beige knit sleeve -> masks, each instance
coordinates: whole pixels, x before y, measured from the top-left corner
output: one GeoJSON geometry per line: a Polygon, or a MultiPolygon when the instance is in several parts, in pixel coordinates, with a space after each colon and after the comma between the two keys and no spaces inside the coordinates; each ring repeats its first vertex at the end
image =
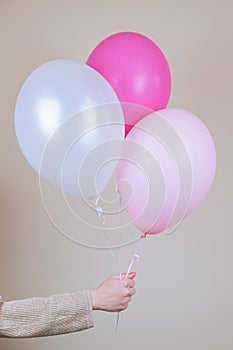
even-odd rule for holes
{"type": "Polygon", "coordinates": [[[0,296],[0,337],[19,337],[23,338],[30,337],[38,337],[69,333],[80,331],[94,326],[91,296],[89,291],[79,291],[77,292],[57,295],[53,295],[47,298],[41,298],[35,297],[27,299],[5,302],[2,301],[0,296]]]}

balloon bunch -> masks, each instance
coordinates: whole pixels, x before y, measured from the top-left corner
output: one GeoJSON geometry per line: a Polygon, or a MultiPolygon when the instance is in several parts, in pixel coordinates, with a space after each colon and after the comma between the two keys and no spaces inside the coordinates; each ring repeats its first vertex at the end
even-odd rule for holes
{"type": "Polygon", "coordinates": [[[125,132],[126,136],[124,148],[117,169],[118,190],[132,221],[145,235],[162,232],[175,225],[197,208],[206,196],[212,184],[216,168],[216,155],[214,143],[208,130],[201,120],[190,113],[180,109],[165,109],[169,99],[171,87],[171,76],[168,64],[164,55],[157,45],[145,36],[135,33],[126,32],[113,35],[102,41],[93,51],[86,63],[99,72],[113,87],[122,105],[126,126],[125,132]]]}
{"type": "Polygon", "coordinates": [[[15,113],[15,125],[18,141],[27,160],[36,171],[52,184],[73,195],[87,197],[99,195],[106,186],[115,169],[116,171],[119,193],[130,219],[144,235],[162,232],[174,226],[198,207],[207,194],[213,182],[216,169],[216,155],[214,143],[209,131],[200,119],[189,112],[178,109],[167,109],[171,88],[171,74],[166,58],[158,46],[148,38],[141,34],[130,32],[123,32],[109,36],[95,47],[85,64],[69,60],[56,60],[44,64],[31,73],[23,85],[18,96],[15,113]]]}

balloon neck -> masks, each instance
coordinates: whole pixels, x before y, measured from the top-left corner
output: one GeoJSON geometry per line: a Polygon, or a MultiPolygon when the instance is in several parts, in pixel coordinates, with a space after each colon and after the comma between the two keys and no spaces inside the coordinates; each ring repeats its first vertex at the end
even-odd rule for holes
{"type": "Polygon", "coordinates": [[[144,232],[140,237],[141,239],[145,239],[148,233],[146,232],[144,232]]]}

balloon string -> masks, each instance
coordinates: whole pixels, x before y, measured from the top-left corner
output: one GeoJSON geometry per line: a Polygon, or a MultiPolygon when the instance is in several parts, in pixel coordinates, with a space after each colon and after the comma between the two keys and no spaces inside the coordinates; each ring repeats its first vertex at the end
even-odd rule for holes
{"type": "MultiPolygon", "coordinates": [[[[118,189],[117,188],[117,193],[119,198],[118,207],[118,218],[119,220],[120,234],[122,240],[122,232],[123,234],[122,225],[122,211],[121,213],[122,207],[122,200],[118,189]]],[[[122,312],[118,312],[117,314],[117,318],[116,322],[115,331],[117,332],[119,324],[120,315],[123,316],[123,313],[122,312]]],[[[120,270],[120,281],[122,278],[122,274],[120,270]]]]}
{"type": "MultiPolygon", "coordinates": [[[[139,261],[140,257],[138,254],[134,254],[128,267],[125,277],[125,279],[127,279],[130,273],[132,268],[135,261],[139,261]]],[[[119,191],[116,192],[118,192],[119,200],[119,205],[118,209],[119,217],[119,222],[121,230],[121,234],[122,232],[122,199],[121,199],[119,191]]],[[[118,329],[119,324],[120,316],[123,316],[123,313],[118,311],[117,316],[115,331],[119,330],[118,329]]],[[[120,271],[120,279],[122,279],[122,274],[120,271]]],[[[141,238],[140,241],[142,240],[141,238]]]]}
{"type": "MultiPolygon", "coordinates": [[[[102,207],[98,206],[100,196],[98,196],[94,202],[96,211],[99,221],[99,228],[101,228],[104,233],[104,235],[108,245],[108,247],[119,268],[120,268],[120,258],[114,251],[109,240],[106,230],[104,227],[106,221],[105,220],[103,213],[102,207]]],[[[120,314],[122,315],[121,311],[117,313],[117,318],[116,322],[115,331],[117,331],[119,322],[119,318],[120,314]]],[[[120,272],[120,279],[122,279],[122,275],[120,272]]]]}
{"type": "MultiPolygon", "coordinates": [[[[125,279],[127,279],[131,271],[132,267],[134,263],[135,262],[139,261],[140,257],[140,255],[136,254],[134,254],[132,258],[126,273],[125,279]]],[[[119,319],[120,315],[123,316],[123,313],[122,312],[118,312],[117,315],[116,325],[115,330],[116,332],[118,329],[119,323],[119,319]]],[[[122,274],[120,274],[120,279],[122,279],[122,274]]]]}
{"type": "Polygon", "coordinates": [[[120,237],[122,241],[123,238],[122,222],[122,200],[118,189],[117,188],[117,193],[119,198],[118,211],[119,224],[120,232],[120,237]]]}
{"type": "Polygon", "coordinates": [[[105,219],[103,212],[103,210],[101,206],[98,206],[100,198],[100,195],[99,195],[95,198],[90,198],[90,199],[94,204],[96,212],[98,217],[99,223],[99,227],[102,231],[103,232],[108,245],[108,247],[113,257],[117,264],[118,268],[120,267],[120,259],[118,255],[115,252],[108,237],[107,232],[104,226],[106,222],[105,219]]]}

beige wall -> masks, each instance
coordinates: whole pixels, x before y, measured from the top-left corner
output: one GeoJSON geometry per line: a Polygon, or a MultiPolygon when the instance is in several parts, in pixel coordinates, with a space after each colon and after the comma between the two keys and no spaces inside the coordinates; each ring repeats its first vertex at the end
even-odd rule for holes
{"type": "MultiPolygon", "coordinates": [[[[57,58],[69,58],[84,62],[94,45],[108,35],[118,31],[131,30],[143,33],[153,39],[163,50],[169,61],[172,70],[173,88],[169,106],[187,109],[200,117],[206,124],[214,137],[218,154],[218,170],[213,188],[200,208],[184,222],[174,234],[147,238],[142,245],[143,256],[137,267],[137,293],[132,304],[121,320],[118,332],[114,332],[116,315],[104,313],[95,313],[96,328],[75,335],[33,340],[0,340],[0,349],[6,350],[75,349],[126,349],[193,350],[229,350],[233,348],[232,324],[233,312],[232,295],[233,291],[232,272],[233,261],[232,210],[232,132],[233,128],[232,107],[233,73],[232,65],[233,59],[232,35],[233,31],[233,2],[229,0],[218,1],[214,0],[146,0],[137,2],[128,0],[109,1],[105,0],[20,0],[0,0],[0,157],[1,161],[0,182],[0,293],[5,299],[22,298],[35,295],[45,295],[84,288],[95,287],[101,280],[118,269],[109,252],[82,247],[63,237],[50,222],[41,202],[37,175],[26,162],[18,146],[14,131],[14,108],[16,97],[23,82],[35,67],[49,60],[57,58]]],[[[136,246],[129,246],[119,250],[122,260],[122,266],[126,266],[136,246]]],[[[81,222],[77,229],[90,235],[96,232],[81,222]]]]}

